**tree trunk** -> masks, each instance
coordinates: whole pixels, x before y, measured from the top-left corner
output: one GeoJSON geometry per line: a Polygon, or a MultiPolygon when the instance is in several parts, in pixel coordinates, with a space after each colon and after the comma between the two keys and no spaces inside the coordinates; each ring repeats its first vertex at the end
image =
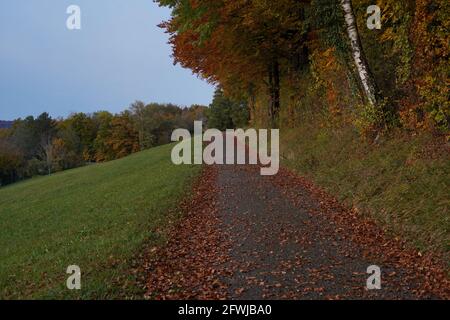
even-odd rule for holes
{"type": "Polygon", "coordinates": [[[371,72],[362,47],[357,27],[356,19],[354,14],[351,0],[340,0],[341,6],[344,12],[344,16],[346,24],[347,32],[350,41],[352,53],[357,69],[359,77],[367,99],[372,106],[377,106],[377,86],[374,78],[371,72]]]}
{"type": "Polygon", "coordinates": [[[277,117],[280,109],[280,72],[279,63],[277,59],[276,58],[273,64],[274,82],[274,107],[273,118],[275,121],[277,117]]]}
{"type": "Polygon", "coordinates": [[[52,168],[54,157],[52,140],[50,136],[45,137],[44,135],[42,138],[41,136],[41,142],[40,146],[42,150],[41,154],[43,155],[41,157],[43,161],[45,161],[47,168],[47,172],[49,176],[52,172],[52,168]]]}
{"type": "Polygon", "coordinates": [[[249,122],[254,125],[254,121],[256,117],[256,95],[254,86],[251,82],[248,88],[248,93],[249,101],[248,99],[249,109],[249,122]]]}
{"type": "Polygon", "coordinates": [[[280,76],[279,63],[277,59],[274,59],[269,66],[269,94],[270,96],[269,115],[272,125],[275,124],[279,112],[280,106],[280,76]]]}

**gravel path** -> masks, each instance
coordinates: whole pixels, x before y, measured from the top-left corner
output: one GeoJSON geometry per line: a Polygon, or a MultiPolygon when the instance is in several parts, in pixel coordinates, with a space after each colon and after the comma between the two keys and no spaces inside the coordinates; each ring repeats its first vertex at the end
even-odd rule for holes
{"type": "Polygon", "coordinates": [[[233,278],[225,279],[229,286],[229,294],[231,298],[254,299],[302,299],[370,297],[383,298],[413,298],[410,285],[402,286],[398,289],[395,285],[400,279],[402,271],[391,267],[381,267],[386,276],[395,273],[397,277],[390,277],[382,283],[383,290],[365,291],[367,277],[366,270],[370,266],[380,262],[363,257],[360,248],[344,238],[340,233],[335,223],[321,215],[312,214],[320,208],[317,202],[306,196],[307,190],[298,189],[295,191],[304,196],[300,205],[295,205],[270,178],[260,176],[257,171],[243,167],[224,166],[219,169],[218,182],[220,189],[218,205],[220,218],[225,228],[231,236],[233,247],[230,264],[236,264],[238,271],[233,278]]]}
{"type": "Polygon", "coordinates": [[[243,166],[224,165],[206,168],[194,190],[195,197],[186,201],[182,206],[186,216],[172,231],[167,245],[154,251],[145,265],[148,298],[164,299],[419,299],[449,298],[449,281],[439,263],[431,255],[424,255],[405,247],[401,240],[388,238],[375,223],[344,207],[331,197],[307,181],[286,170],[273,177],[261,177],[258,166],[243,166]],[[382,290],[366,290],[367,268],[372,265],[378,265],[382,272],[382,290]]]}

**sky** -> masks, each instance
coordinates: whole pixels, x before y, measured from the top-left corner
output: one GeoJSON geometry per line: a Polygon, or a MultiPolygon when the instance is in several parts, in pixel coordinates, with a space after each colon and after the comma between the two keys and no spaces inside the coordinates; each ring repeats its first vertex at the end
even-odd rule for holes
{"type": "Polygon", "coordinates": [[[125,110],[134,100],[141,100],[147,102],[173,103],[181,105],[202,104],[210,104],[214,88],[203,80],[199,79],[190,71],[174,65],[167,34],[156,25],[170,18],[170,11],[166,8],[162,8],[150,0],[0,0],[0,120],[10,120],[31,115],[35,116],[47,111],[52,117],[65,117],[73,112],[93,112],[99,110],[106,110],[115,113],[125,110]],[[70,15],[65,12],[70,5],[78,5],[81,10],[81,30],[69,30],[65,24],[70,15]]]}

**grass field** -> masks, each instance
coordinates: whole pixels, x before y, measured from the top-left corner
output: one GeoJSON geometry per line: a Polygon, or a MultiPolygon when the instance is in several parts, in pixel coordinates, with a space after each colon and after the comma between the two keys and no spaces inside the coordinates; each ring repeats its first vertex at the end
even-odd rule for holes
{"type": "Polygon", "coordinates": [[[305,124],[301,127],[283,132],[281,144],[284,164],[315,181],[317,185],[324,187],[333,195],[358,209],[362,213],[374,218],[394,235],[400,235],[419,250],[439,252],[443,254],[445,260],[450,259],[450,164],[448,150],[444,142],[436,146],[436,139],[426,134],[411,137],[393,134],[380,140],[378,144],[373,144],[366,141],[352,128],[330,128],[305,124]]]}
{"type": "Polygon", "coordinates": [[[40,177],[0,189],[0,298],[110,298],[132,296],[134,292],[125,286],[124,277],[131,261],[144,242],[159,243],[165,234],[157,230],[166,226],[173,215],[168,214],[183,196],[189,193],[191,180],[199,173],[199,166],[175,166],[170,161],[171,144],[142,152],[120,160],[71,170],[46,177],[40,177]],[[66,268],[73,264],[81,267],[82,279],[82,290],[68,290],[66,286],[66,268]]]}

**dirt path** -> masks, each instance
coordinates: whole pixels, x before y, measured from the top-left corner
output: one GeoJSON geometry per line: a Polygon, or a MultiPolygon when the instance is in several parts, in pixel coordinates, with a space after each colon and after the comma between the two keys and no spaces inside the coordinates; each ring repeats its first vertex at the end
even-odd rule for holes
{"type": "Polygon", "coordinates": [[[202,176],[195,188],[194,198],[186,201],[183,206],[186,215],[171,233],[168,244],[152,253],[152,257],[145,265],[148,298],[165,299],[355,299],[363,298],[385,299],[449,298],[449,282],[439,265],[429,256],[424,256],[413,250],[407,250],[399,239],[390,239],[374,223],[343,207],[335,200],[303,179],[285,170],[273,177],[262,177],[257,166],[225,166],[206,167],[202,176]],[[367,267],[378,264],[382,272],[382,290],[366,290],[367,267]]]}

